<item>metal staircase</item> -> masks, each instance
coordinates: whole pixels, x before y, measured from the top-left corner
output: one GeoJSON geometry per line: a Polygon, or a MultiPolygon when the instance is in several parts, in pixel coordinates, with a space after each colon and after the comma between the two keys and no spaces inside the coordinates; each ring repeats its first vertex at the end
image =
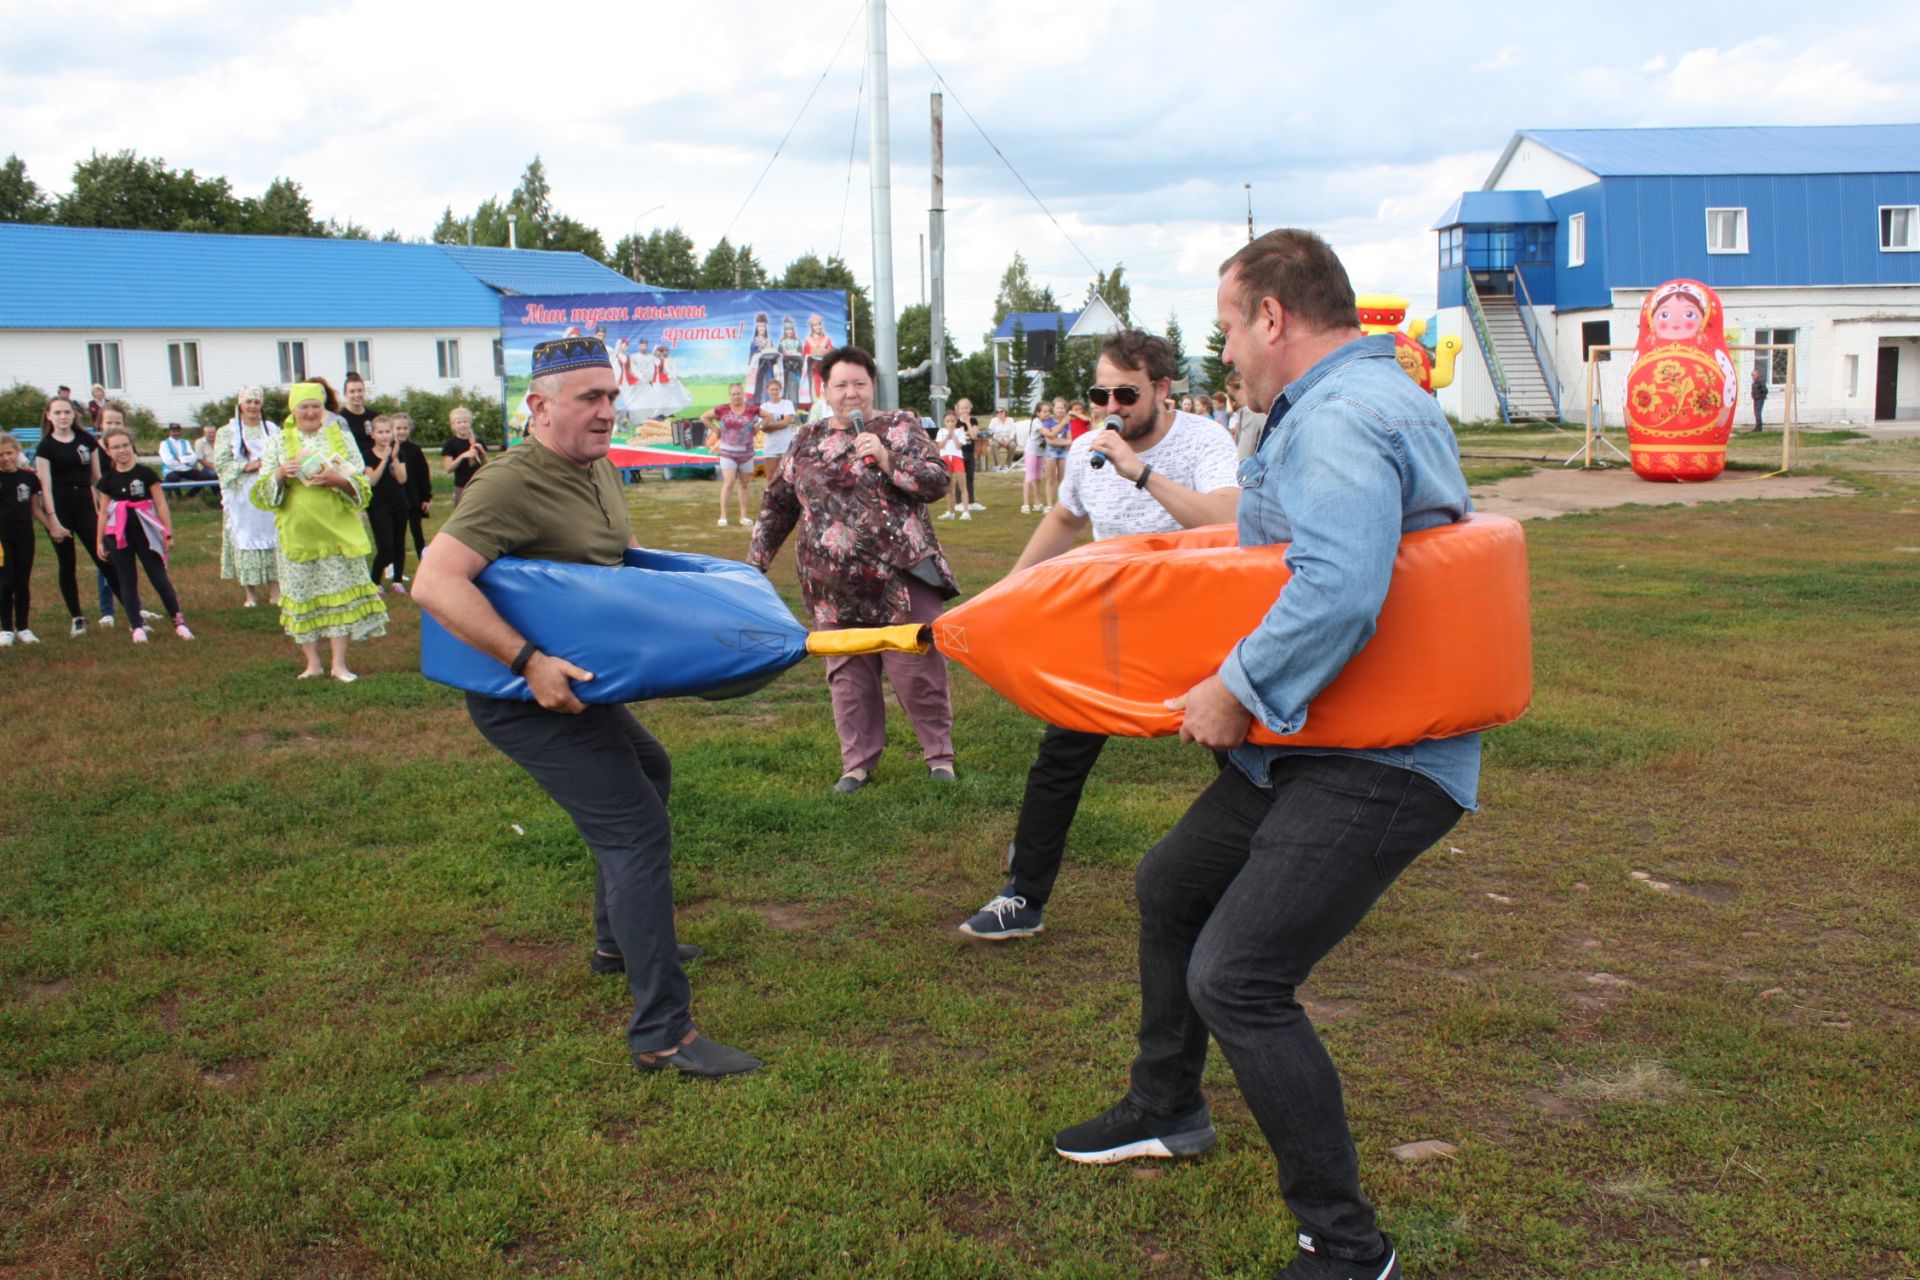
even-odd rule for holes
{"type": "Polygon", "coordinates": [[[1560,417],[1557,381],[1544,365],[1513,294],[1480,293],[1467,276],[1468,309],[1500,403],[1503,420],[1510,422],[1522,420],[1557,421],[1560,417]]]}

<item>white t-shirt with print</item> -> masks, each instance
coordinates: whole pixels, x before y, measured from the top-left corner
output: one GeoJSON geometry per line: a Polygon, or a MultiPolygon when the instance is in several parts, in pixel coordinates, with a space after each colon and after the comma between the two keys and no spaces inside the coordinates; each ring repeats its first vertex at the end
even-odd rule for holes
{"type": "MultiPolygon", "coordinates": [[[[794,428],[790,425],[783,428],[764,427],[763,452],[769,456],[784,455],[790,445],[794,428]]],[[[791,400],[784,398],[778,401],[765,402],[760,407],[766,417],[775,420],[794,417],[795,409],[791,400]]]]}
{"type": "MultiPolygon", "coordinates": [[[[1088,444],[1095,433],[1089,433],[1073,443],[1066,461],[1057,501],[1074,515],[1091,518],[1095,540],[1142,533],[1177,531],[1183,526],[1150,494],[1119,474],[1110,464],[1097,471],[1091,465],[1088,444]]],[[[1238,461],[1232,436],[1209,418],[1176,411],[1174,424],[1155,446],[1136,455],[1159,474],[1200,494],[1235,485],[1238,461]]]]}

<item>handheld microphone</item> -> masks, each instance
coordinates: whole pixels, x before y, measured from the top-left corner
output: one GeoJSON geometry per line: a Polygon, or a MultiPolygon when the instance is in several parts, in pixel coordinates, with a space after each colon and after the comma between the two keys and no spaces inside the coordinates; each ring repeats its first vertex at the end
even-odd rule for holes
{"type": "MultiPolygon", "coordinates": [[[[1118,432],[1124,429],[1124,421],[1117,415],[1110,415],[1101,423],[1102,429],[1110,429],[1118,432]]],[[[1090,458],[1090,466],[1097,471],[1107,465],[1108,459],[1104,454],[1093,451],[1090,458]]]]}
{"type": "MultiPolygon", "coordinates": [[[[849,419],[856,435],[864,431],[865,427],[865,420],[864,415],[858,408],[849,412],[849,419]]],[[[878,462],[876,458],[870,455],[863,460],[869,467],[878,467],[878,462]]]]}

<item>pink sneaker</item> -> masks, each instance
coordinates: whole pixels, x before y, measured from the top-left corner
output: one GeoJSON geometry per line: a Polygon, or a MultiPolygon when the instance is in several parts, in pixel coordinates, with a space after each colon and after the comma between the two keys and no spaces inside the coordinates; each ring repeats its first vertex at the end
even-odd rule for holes
{"type": "Polygon", "coordinates": [[[137,626],[131,629],[131,637],[132,643],[139,645],[148,643],[148,636],[147,629],[143,626],[137,626]]]}
{"type": "Polygon", "coordinates": [[[409,594],[404,584],[399,582],[395,582],[390,585],[389,590],[391,594],[399,596],[406,596],[409,594]]]}
{"type": "Polygon", "coordinates": [[[175,615],[173,620],[175,635],[182,640],[193,640],[194,636],[184,620],[184,615],[175,615]]]}

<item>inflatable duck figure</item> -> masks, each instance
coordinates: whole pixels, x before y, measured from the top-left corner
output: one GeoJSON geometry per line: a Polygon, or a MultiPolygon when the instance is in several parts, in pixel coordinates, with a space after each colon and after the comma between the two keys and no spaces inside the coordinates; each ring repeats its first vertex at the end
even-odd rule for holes
{"type": "Polygon", "coordinates": [[[1725,468],[1727,444],[1738,400],[1738,380],[1724,336],[1724,314],[1720,298],[1711,287],[1690,279],[1676,279],[1655,288],[1642,306],[1635,360],[1627,379],[1626,417],[1633,469],[1642,478],[1657,481],[1697,482],[1715,479],[1725,468]]]}
{"type": "Polygon", "coordinates": [[[1421,340],[1426,330],[1426,321],[1414,320],[1405,331],[1400,330],[1410,304],[1405,298],[1386,294],[1367,294],[1356,297],[1361,329],[1368,334],[1392,333],[1395,338],[1396,358],[1404,370],[1425,390],[1431,392],[1450,384],[1454,375],[1455,359],[1463,347],[1459,337],[1449,336],[1439,340],[1435,355],[1430,356],[1421,340]]]}

